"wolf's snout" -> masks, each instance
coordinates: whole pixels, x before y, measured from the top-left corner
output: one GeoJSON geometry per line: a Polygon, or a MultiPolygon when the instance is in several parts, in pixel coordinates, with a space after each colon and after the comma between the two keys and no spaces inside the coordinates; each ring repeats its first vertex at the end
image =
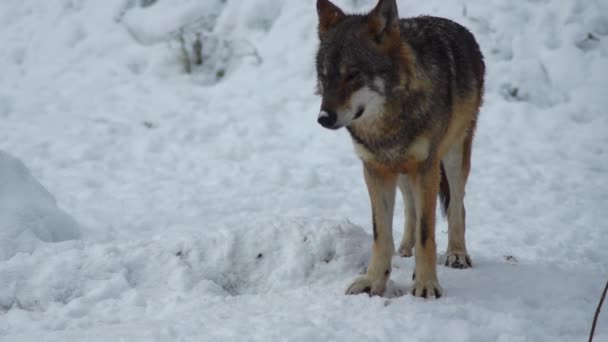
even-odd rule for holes
{"type": "Polygon", "coordinates": [[[337,120],[337,116],[335,112],[331,111],[323,110],[320,111],[317,122],[323,127],[333,129],[335,125],[337,120]]]}

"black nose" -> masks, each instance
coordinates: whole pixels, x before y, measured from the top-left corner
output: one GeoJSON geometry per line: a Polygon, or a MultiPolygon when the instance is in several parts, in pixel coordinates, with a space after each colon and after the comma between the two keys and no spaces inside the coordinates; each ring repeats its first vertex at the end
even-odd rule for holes
{"type": "Polygon", "coordinates": [[[337,120],[337,116],[335,112],[326,110],[322,110],[319,115],[318,118],[318,123],[322,126],[326,128],[331,128],[335,125],[337,120]]]}

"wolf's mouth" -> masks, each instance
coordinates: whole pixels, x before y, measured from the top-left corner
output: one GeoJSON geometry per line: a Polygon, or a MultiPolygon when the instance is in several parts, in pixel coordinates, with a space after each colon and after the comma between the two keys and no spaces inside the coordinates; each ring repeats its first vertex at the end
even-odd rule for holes
{"type": "Polygon", "coordinates": [[[355,120],[362,116],[364,112],[365,108],[361,106],[362,107],[359,107],[355,115],[353,120],[355,120]]]}

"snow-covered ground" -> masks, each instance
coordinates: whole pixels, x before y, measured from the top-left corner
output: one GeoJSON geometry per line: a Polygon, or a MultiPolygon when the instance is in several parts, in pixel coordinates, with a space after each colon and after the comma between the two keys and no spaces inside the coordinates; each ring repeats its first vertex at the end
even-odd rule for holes
{"type": "MultiPolygon", "coordinates": [[[[317,41],[314,1],[260,0],[162,0],[151,6],[139,9],[139,0],[26,0],[0,2],[0,151],[0,239],[0,341],[200,341],[235,340],[268,341],[585,341],[600,293],[608,276],[608,3],[602,0],[453,0],[399,1],[401,16],[428,14],[450,17],[468,26],[479,39],[488,66],[486,95],[474,146],[473,167],[467,194],[467,239],[475,267],[469,270],[437,269],[446,295],[439,300],[421,300],[408,295],[394,298],[343,295],[345,288],[366,265],[371,241],[370,208],[360,166],[345,131],[327,131],[315,123],[320,99],[314,95],[314,57],[317,41]],[[252,49],[230,62],[223,78],[216,85],[204,85],[198,77],[185,74],[179,60],[179,44],[165,40],[178,26],[209,13],[218,14],[213,34],[252,49]]],[[[393,287],[410,287],[413,260],[394,257],[393,287]]],[[[363,11],[374,6],[374,0],[335,0],[347,10],[363,11]]],[[[608,341],[608,314],[605,307],[596,330],[596,341],[608,341]]],[[[441,219],[437,228],[439,252],[447,246],[447,225],[441,219]]],[[[393,234],[399,242],[404,221],[399,198],[393,234]]]]}

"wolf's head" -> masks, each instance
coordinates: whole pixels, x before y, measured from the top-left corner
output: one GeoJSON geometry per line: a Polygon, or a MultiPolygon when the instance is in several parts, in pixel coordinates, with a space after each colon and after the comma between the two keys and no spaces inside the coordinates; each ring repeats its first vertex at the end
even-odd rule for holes
{"type": "Polygon", "coordinates": [[[388,95],[399,83],[399,60],[401,41],[400,37],[398,12],[395,0],[381,0],[371,12],[365,15],[348,15],[328,0],[317,0],[317,9],[319,21],[318,30],[320,41],[316,62],[318,81],[318,93],[323,96],[318,121],[325,128],[336,129],[346,126],[361,117],[373,117],[382,113],[388,95]]]}

